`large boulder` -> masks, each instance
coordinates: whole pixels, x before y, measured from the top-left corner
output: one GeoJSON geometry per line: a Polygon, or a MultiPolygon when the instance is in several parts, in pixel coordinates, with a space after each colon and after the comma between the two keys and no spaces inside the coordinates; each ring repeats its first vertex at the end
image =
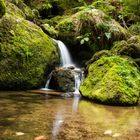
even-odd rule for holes
{"type": "Polygon", "coordinates": [[[5,0],[0,0],[0,18],[5,14],[6,10],[5,4],[5,0]]]}
{"type": "Polygon", "coordinates": [[[86,59],[90,58],[93,54],[94,53],[97,51],[105,49],[110,49],[112,46],[114,41],[125,39],[128,35],[128,34],[127,30],[122,27],[119,23],[112,19],[104,13],[102,11],[95,9],[91,9],[87,8],[74,14],[68,18],[65,19],[59,22],[56,28],[59,32],[59,38],[65,42],[72,51],[76,57],[76,59],[79,57],[81,61],[81,58],[86,59]],[[79,52],[78,54],[76,53],[79,52]]]}
{"type": "Polygon", "coordinates": [[[117,105],[134,105],[138,103],[140,90],[140,73],[137,67],[133,61],[132,60],[128,60],[128,58],[122,58],[119,56],[114,56],[103,56],[98,60],[91,64],[88,70],[88,74],[86,78],[82,84],[80,88],[80,90],[83,96],[95,101],[106,104],[117,105]]]}
{"type": "Polygon", "coordinates": [[[41,85],[45,80],[45,72],[53,66],[59,61],[58,56],[55,45],[54,45],[52,40],[37,26],[31,22],[28,21],[24,19],[24,15],[15,5],[8,3],[6,4],[9,5],[7,9],[7,13],[0,19],[0,89],[27,89],[40,87],[41,85]],[[13,7],[16,7],[16,8],[13,9],[13,7]]]}

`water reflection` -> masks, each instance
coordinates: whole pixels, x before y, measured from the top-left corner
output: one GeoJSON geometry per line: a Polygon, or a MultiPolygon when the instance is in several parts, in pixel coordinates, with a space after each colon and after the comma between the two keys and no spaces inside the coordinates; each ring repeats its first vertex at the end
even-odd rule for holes
{"type": "Polygon", "coordinates": [[[79,105],[79,109],[81,113],[81,115],[85,118],[86,122],[92,123],[90,124],[93,125],[97,124],[96,125],[103,130],[107,130],[110,129],[116,132],[126,133],[127,132],[135,128],[139,125],[139,120],[140,112],[139,107],[120,107],[106,106],[95,104],[89,103],[91,102],[81,101],[79,105]]]}
{"type": "Polygon", "coordinates": [[[73,112],[77,112],[78,111],[78,107],[81,96],[74,96],[73,100],[72,109],[73,112]]]}
{"type": "Polygon", "coordinates": [[[57,138],[56,137],[58,134],[62,124],[63,124],[64,118],[62,112],[61,108],[62,109],[61,107],[60,110],[59,109],[57,113],[56,111],[55,121],[54,119],[52,131],[53,138],[57,138]]]}
{"type": "Polygon", "coordinates": [[[0,139],[6,140],[25,140],[25,139],[29,140],[33,139],[37,136],[41,135],[45,135],[49,140],[95,140],[99,139],[102,140],[109,140],[115,138],[105,136],[104,133],[107,130],[112,130],[112,135],[116,133],[120,133],[121,135],[118,140],[129,140],[133,139],[138,140],[140,139],[140,127],[139,129],[140,123],[140,106],[134,107],[114,107],[95,104],[88,101],[82,100],[78,95],[73,98],[56,97],[52,96],[46,97],[41,95],[37,95],[28,93],[11,92],[5,93],[7,92],[0,92],[0,139]],[[16,132],[23,132],[25,135],[18,138],[15,136],[16,132]]]}
{"type": "MultiPolygon", "coordinates": [[[[68,108],[67,110],[67,106],[62,105],[64,106],[59,106],[57,109],[54,121],[53,122],[52,135],[52,139],[54,139],[55,140],[57,136],[58,135],[62,125],[63,125],[63,123],[65,120],[65,114],[67,114],[68,108]]],[[[76,112],[75,113],[78,111],[78,107],[79,101],[81,97],[82,96],[74,96],[73,99],[72,108],[72,112],[76,112]]]]}

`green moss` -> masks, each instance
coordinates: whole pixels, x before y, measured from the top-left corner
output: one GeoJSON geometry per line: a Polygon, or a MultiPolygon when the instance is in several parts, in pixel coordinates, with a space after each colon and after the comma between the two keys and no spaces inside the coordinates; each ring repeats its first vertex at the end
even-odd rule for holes
{"type": "Polygon", "coordinates": [[[113,14],[111,13],[115,12],[116,7],[112,5],[111,4],[108,0],[96,0],[98,1],[94,1],[92,5],[97,9],[99,9],[103,11],[108,14],[113,14]]]}
{"type": "Polygon", "coordinates": [[[109,57],[104,56],[89,66],[88,73],[87,77],[83,83],[80,88],[82,95],[92,100],[107,104],[126,105],[132,105],[137,104],[139,99],[140,83],[140,73],[136,67],[134,66],[133,61],[122,58],[118,56],[113,56],[109,57]]]}
{"type": "Polygon", "coordinates": [[[57,37],[58,33],[54,28],[55,27],[48,25],[50,24],[42,24],[41,27],[45,33],[47,33],[50,37],[55,38],[57,37]]]}
{"type": "Polygon", "coordinates": [[[33,20],[38,17],[38,12],[37,14],[36,12],[37,15],[35,15],[35,14],[36,10],[34,9],[35,10],[31,10],[31,8],[24,3],[23,0],[12,0],[11,2],[19,8],[25,15],[26,19],[31,20],[33,20]]]}
{"type": "Polygon", "coordinates": [[[140,22],[137,23],[132,25],[131,25],[128,30],[131,31],[129,32],[135,35],[140,35],[140,22]]]}
{"type": "Polygon", "coordinates": [[[67,18],[68,19],[65,19],[61,22],[60,22],[56,28],[59,29],[60,32],[64,32],[64,33],[72,31],[74,27],[71,19],[67,18]]]}
{"type": "Polygon", "coordinates": [[[5,0],[0,0],[0,18],[5,14],[6,10],[5,4],[5,0]]]}
{"type": "Polygon", "coordinates": [[[15,17],[16,16],[18,18],[25,18],[25,14],[21,11],[23,10],[21,10],[15,5],[9,2],[6,2],[6,10],[7,8],[6,12],[7,14],[15,17]]]}
{"type": "Polygon", "coordinates": [[[126,40],[116,42],[111,50],[112,53],[118,55],[126,55],[131,57],[135,59],[135,58],[139,58],[140,54],[140,36],[132,36],[132,37],[125,41],[126,40]]]}
{"type": "Polygon", "coordinates": [[[112,56],[111,52],[108,50],[101,50],[103,51],[96,52],[93,56],[86,64],[88,66],[92,63],[96,61],[102,57],[103,56],[112,56]]]}
{"type": "Polygon", "coordinates": [[[36,88],[40,86],[41,86],[45,79],[45,75],[46,71],[50,69],[57,61],[58,63],[58,58],[55,46],[54,45],[50,38],[37,26],[31,22],[27,21],[22,18],[17,17],[17,15],[13,16],[13,14],[6,14],[0,21],[0,75],[0,89],[25,89],[36,88]]]}

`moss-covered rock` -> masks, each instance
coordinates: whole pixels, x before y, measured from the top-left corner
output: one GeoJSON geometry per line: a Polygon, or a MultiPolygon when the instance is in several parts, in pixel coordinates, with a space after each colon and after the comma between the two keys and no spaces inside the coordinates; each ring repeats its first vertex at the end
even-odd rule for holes
{"type": "Polygon", "coordinates": [[[136,35],[140,35],[140,22],[139,22],[135,24],[133,24],[131,25],[128,30],[129,30],[131,34],[136,35]]]}
{"type": "Polygon", "coordinates": [[[108,50],[102,50],[100,51],[95,53],[93,56],[86,64],[89,65],[94,62],[101,58],[103,56],[112,56],[112,53],[108,50]]]}
{"type": "Polygon", "coordinates": [[[116,42],[111,50],[112,53],[116,55],[124,55],[132,57],[139,65],[140,67],[140,59],[139,61],[140,57],[140,36],[132,36],[132,37],[125,41],[126,40],[116,42]]]}
{"type": "Polygon", "coordinates": [[[51,37],[56,38],[58,34],[58,32],[53,28],[55,27],[48,25],[50,24],[43,24],[39,27],[41,27],[43,31],[51,37]]]}
{"type": "MultiPolygon", "coordinates": [[[[60,37],[62,41],[63,39],[69,47],[70,46],[72,50],[76,52],[75,56],[76,55],[77,57],[77,52],[79,52],[83,50],[92,54],[87,56],[91,57],[96,51],[98,51],[104,49],[109,49],[111,48],[114,41],[121,40],[127,37],[128,33],[119,23],[112,19],[104,13],[102,11],[95,9],[91,9],[87,8],[87,9],[82,10],[71,16],[61,21],[56,27],[59,32],[59,39],[60,37]]],[[[82,58],[83,56],[81,55],[78,57],[82,58]]]]}
{"type": "MultiPolygon", "coordinates": [[[[45,75],[46,71],[52,67],[57,61],[58,63],[58,56],[56,50],[56,48],[53,43],[51,39],[37,26],[31,22],[25,20],[21,14],[17,14],[15,10],[15,14],[7,9],[7,13],[0,20],[0,89],[26,89],[35,88],[39,87],[43,83],[45,79],[45,75]]],[[[16,8],[20,11],[17,7],[16,8]]]]}
{"type": "Polygon", "coordinates": [[[114,56],[106,57],[108,56],[103,56],[98,60],[91,64],[88,70],[88,74],[86,79],[84,81],[80,88],[82,95],[92,100],[106,104],[117,105],[134,105],[138,103],[140,90],[140,73],[137,67],[135,67],[134,62],[125,58],[122,58],[118,56],[114,56]]]}
{"type": "Polygon", "coordinates": [[[0,0],[0,18],[5,14],[6,10],[5,4],[5,0],[0,0]]]}
{"type": "Polygon", "coordinates": [[[14,4],[10,2],[6,2],[6,14],[19,18],[26,18],[26,17],[22,10],[20,9],[14,4]]]}

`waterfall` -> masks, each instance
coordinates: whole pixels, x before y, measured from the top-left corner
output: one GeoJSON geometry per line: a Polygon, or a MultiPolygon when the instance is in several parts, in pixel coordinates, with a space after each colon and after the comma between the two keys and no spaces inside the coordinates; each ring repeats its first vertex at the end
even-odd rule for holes
{"type": "MultiPolygon", "coordinates": [[[[71,66],[73,66],[74,70],[72,71],[74,71],[75,85],[74,90],[75,88],[74,94],[79,95],[80,93],[79,94],[79,89],[80,85],[83,80],[83,73],[81,69],[77,68],[74,64],[71,59],[70,54],[66,46],[62,41],[53,39],[54,42],[57,43],[60,55],[61,63],[60,62],[60,67],[64,67],[69,68],[71,66]]],[[[45,87],[45,89],[49,89],[49,87],[50,81],[52,77],[52,73],[51,72],[47,80],[45,87]]]]}
{"type": "Polygon", "coordinates": [[[70,53],[69,52],[66,46],[62,41],[58,40],[54,40],[58,45],[59,50],[60,54],[61,63],[60,66],[64,67],[72,65],[74,65],[71,59],[70,53]]]}
{"type": "Polygon", "coordinates": [[[50,79],[51,81],[52,76],[52,72],[51,72],[48,77],[45,87],[45,89],[49,89],[50,79]]]}

